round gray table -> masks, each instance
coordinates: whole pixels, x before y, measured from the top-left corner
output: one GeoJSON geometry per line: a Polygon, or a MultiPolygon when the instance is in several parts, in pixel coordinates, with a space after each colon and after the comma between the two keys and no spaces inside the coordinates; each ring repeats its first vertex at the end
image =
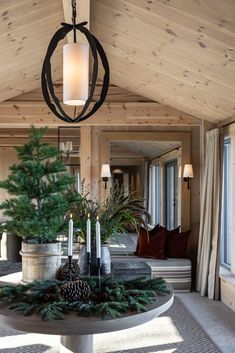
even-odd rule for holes
{"type": "Polygon", "coordinates": [[[25,317],[20,314],[10,310],[6,304],[0,306],[0,322],[16,330],[34,333],[57,335],[61,335],[61,344],[73,353],[93,353],[93,334],[104,333],[126,329],[143,324],[153,319],[166,311],[173,303],[174,298],[173,291],[168,295],[158,297],[155,303],[149,306],[148,311],[138,314],[134,313],[124,314],[121,318],[101,320],[103,319],[100,317],[80,317],[74,314],[65,315],[65,320],[43,321],[42,322],[39,316],[35,315],[25,317]]]}

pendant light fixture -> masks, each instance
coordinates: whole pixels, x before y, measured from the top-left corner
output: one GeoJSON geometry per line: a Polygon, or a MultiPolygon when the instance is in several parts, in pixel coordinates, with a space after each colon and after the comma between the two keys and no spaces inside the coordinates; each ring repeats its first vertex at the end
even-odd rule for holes
{"type": "Polygon", "coordinates": [[[107,58],[103,48],[95,36],[91,34],[89,30],[85,26],[87,22],[76,24],[76,0],[71,0],[72,10],[72,24],[62,23],[62,27],[55,33],[50,42],[47,51],[43,64],[41,78],[42,93],[45,101],[51,111],[60,119],[69,123],[78,123],[88,118],[96,112],[104,102],[108,91],[109,83],[109,66],[107,58]],[[55,92],[52,80],[51,67],[51,58],[58,44],[71,31],[73,31],[73,43],[66,44],[63,48],[63,103],[74,107],[74,116],[70,117],[64,110],[55,92]],[[100,59],[103,67],[104,73],[100,95],[98,101],[91,108],[90,104],[93,98],[98,76],[98,56],[100,59]],[[89,92],[89,48],[93,58],[93,68],[91,76],[91,86],[89,92]],[[86,45],[77,43],[77,32],[82,35],[85,35],[89,45],[86,45]],[[83,106],[80,113],[76,116],[76,106],[83,106]]]}

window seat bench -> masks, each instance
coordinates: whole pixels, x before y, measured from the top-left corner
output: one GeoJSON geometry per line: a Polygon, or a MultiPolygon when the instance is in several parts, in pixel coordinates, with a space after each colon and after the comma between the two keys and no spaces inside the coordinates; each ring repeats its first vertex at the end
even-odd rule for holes
{"type": "Polygon", "coordinates": [[[150,267],[151,271],[151,278],[160,277],[164,278],[173,288],[175,291],[182,292],[190,292],[191,286],[191,273],[192,269],[191,260],[184,258],[170,258],[163,260],[152,259],[135,256],[134,253],[136,245],[137,238],[137,234],[129,234],[127,235],[122,235],[121,240],[119,237],[119,244],[111,243],[110,248],[112,263],[118,263],[118,267],[122,267],[121,264],[125,262],[124,269],[127,262],[132,263],[144,262],[150,267]]]}

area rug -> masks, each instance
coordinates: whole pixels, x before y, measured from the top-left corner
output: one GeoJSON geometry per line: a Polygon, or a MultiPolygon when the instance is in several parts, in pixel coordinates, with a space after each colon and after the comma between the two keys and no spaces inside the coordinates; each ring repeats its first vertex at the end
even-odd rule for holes
{"type": "Polygon", "coordinates": [[[0,258],[0,277],[2,276],[9,275],[9,274],[21,271],[22,267],[22,263],[20,262],[13,262],[6,260],[1,260],[0,258]]]}
{"type": "MultiPolygon", "coordinates": [[[[196,322],[183,304],[179,298],[175,298],[173,306],[165,313],[161,316],[151,321],[146,324],[129,329],[106,334],[95,335],[94,342],[94,353],[221,353],[218,349],[203,331],[201,327],[196,322]]],[[[59,353],[59,337],[55,336],[51,336],[34,334],[27,334],[22,332],[16,331],[2,327],[0,321],[0,353],[59,353]]]]}

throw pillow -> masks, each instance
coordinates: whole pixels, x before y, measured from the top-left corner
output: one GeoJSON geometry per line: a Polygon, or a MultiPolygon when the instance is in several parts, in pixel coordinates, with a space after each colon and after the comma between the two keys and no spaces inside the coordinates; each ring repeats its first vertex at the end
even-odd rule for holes
{"type": "Polygon", "coordinates": [[[167,229],[163,227],[159,224],[156,224],[158,225],[154,225],[156,226],[150,230],[149,231],[149,236],[152,236],[156,234],[160,231],[162,230],[166,230],[167,229]]]}
{"type": "Polygon", "coordinates": [[[158,259],[166,259],[165,248],[167,232],[165,229],[161,230],[158,231],[155,235],[150,237],[148,232],[145,228],[141,228],[139,235],[139,241],[138,248],[135,254],[141,257],[142,257],[158,259]]]}
{"type": "Polygon", "coordinates": [[[167,257],[172,258],[185,258],[186,256],[186,251],[188,242],[188,238],[190,233],[190,230],[185,232],[179,233],[167,231],[166,248],[166,253],[167,257]]]}
{"type": "Polygon", "coordinates": [[[167,258],[165,253],[166,243],[167,232],[164,228],[156,233],[155,232],[154,236],[149,237],[149,241],[147,246],[143,254],[140,255],[143,257],[144,257],[156,259],[165,259],[167,258]]]}
{"type": "Polygon", "coordinates": [[[134,254],[138,256],[142,256],[140,254],[144,252],[148,244],[149,240],[149,236],[148,232],[145,228],[141,227],[140,226],[139,234],[138,236],[136,250],[134,254]]]}
{"type": "Polygon", "coordinates": [[[175,234],[179,234],[180,232],[180,226],[178,226],[178,227],[172,230],[167,230],[168,234],[168,235],[175,234]]]}

